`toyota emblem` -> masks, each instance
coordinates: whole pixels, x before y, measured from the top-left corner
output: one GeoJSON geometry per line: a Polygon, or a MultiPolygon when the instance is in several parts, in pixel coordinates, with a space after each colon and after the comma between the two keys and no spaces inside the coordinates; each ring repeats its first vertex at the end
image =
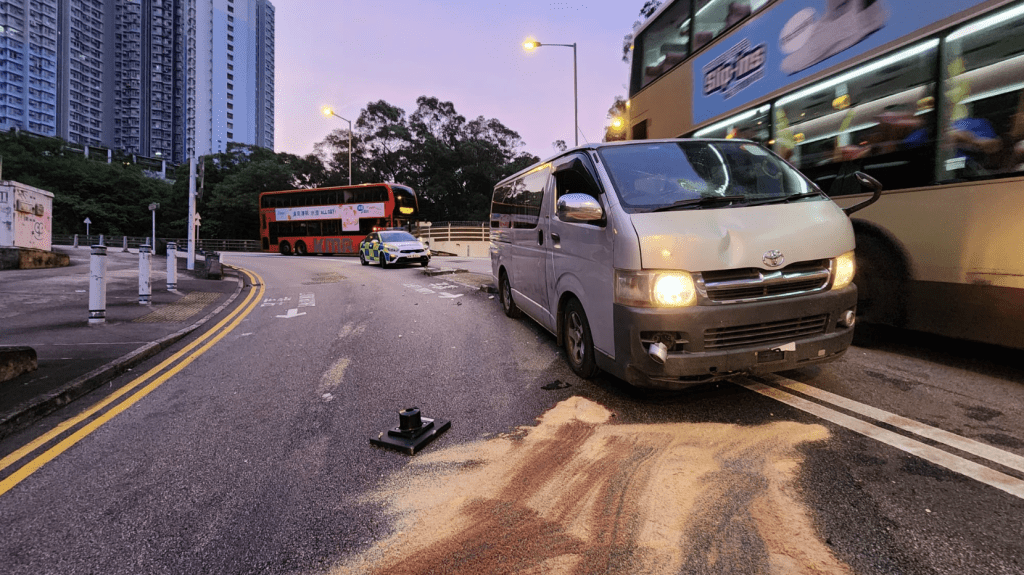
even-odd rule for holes
{"type": "Polygon", "coordinates": [[[765,265],[769,267],[780,267],[784,262],[784,257],[781,251],[775,250],[770,250],[764,254],[762,260],[765,265]]]}

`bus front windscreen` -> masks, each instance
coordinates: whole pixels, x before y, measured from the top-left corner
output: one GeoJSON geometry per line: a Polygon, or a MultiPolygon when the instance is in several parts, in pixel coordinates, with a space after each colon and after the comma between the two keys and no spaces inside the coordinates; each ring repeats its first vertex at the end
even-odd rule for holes
{"type": "Polygon", "coordinates": [[[603,147],[599,152],[606,165],[623,208],[630,213],[683,209],[698,209],[746,206],[789,201],[826,200],[820,190],[784,161],[758,144],[741,141],[687,141],[683,142],[650,142],[603,147]]]}

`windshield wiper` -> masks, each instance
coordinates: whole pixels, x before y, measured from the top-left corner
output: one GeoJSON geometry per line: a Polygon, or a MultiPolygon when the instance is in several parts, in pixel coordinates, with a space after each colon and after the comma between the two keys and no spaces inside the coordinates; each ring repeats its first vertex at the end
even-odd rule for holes
{"type": "Polygon", "coordinates": [[[808,192],[800,193],[757,201],[746,204],[749,206],[754,206],[789,202],[795,200],[817,196],[823,196],[824,194],[818,191],[808,192]]]}
{"type": "Polygon", "coordinates": [[[722,204],[729,205],[737,202],[741,202],[746,199],[744,196],[734,195],[732,196],[708,196],[677,201],[669,205],[647,210],[648,213],[666,211],[691,207],[702,208],[722,204]]]}

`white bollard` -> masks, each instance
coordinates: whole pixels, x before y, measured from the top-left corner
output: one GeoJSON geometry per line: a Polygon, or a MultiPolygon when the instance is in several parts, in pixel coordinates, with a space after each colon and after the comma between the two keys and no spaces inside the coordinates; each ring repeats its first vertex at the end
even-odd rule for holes
{"type": "Polygon", "coordinates": [[[172,292],[176,291],[176,269],[177,271],[176,257],[177,245],[173,242],[168,242],[167,247],[167,290],[172,292]]]}
{"type": "Polygon", "coordinates": [[[104,235],[105,234],[100,234],[99,236],[99,240],[98,245],[103,246],[105,246],[104,235]]]}
{"type": "Polygon", "coordinates": [[[128,244],[128,240],[127,236],[123,236],[123,249],[122,251],[126,253],[129,252],[128,244]]]}
{"type": "Polygon", "coordinates": [[[89,312],[88,324],[97,324],[105,322],[106,294],[106,279],[107,247],[100,245],[94,245],[91,252],[90,271],[89,312]]]}
{"type": "Polygon", "coordinates": [[[150,305],[151,301],[151,251],[150,246],[144,244],[139,247],[139,305],[150,305]]]}
{"type": "Polygon", "coordinates": [[[74,238],[73,245],[74,248],[78,248],[79,247],[79,243],[78,234],[74,234],[74,238]]]}

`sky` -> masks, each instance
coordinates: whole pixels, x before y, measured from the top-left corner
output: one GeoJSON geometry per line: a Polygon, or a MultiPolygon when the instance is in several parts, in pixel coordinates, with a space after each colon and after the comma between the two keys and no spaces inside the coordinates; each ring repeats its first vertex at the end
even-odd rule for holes
{"type": "Polygon", "coordinates": [[[637,19],[644,0],[499,1],[495,0],[272,0],[275,10],[275,151],[306,155],[333,130],[348,127],[348,123],[321,113],[325,105],[353,123],[369,102],[383,100],[412,114],[419,96],[430,96],[453,103],[456,111],[468,120],[481,116],[496,119],[520,135],[524,145],[520,150],[546,159],[555,153],[553,142],[563,140],[573,146],[573,49],[546,45],[527,53],[521,44],[528,38],[551,44],[577,44],[578,92],[580,143],[601,141],[608,122],[607,113],[616,96],[627,97],[629,66],[622,61],[622,41],[637,19]]]}

